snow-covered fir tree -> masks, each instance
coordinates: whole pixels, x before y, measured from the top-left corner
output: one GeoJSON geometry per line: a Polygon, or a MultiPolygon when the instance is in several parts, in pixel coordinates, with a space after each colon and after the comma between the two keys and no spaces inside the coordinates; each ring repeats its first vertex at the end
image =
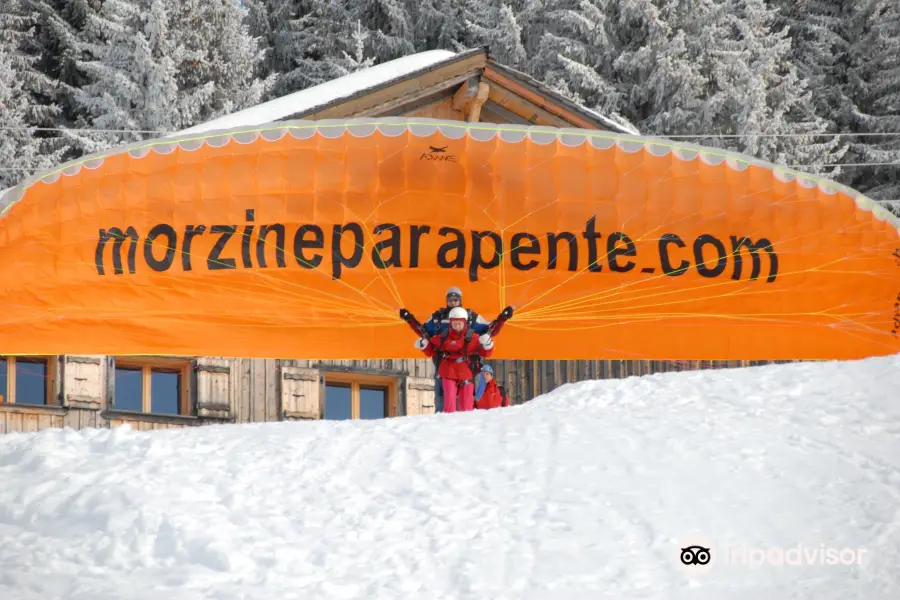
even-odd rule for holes
{"type": "Polygon", "coordinates": [[[856,110],[853,117],[859,131],[873,135],[857,137],[851,147],[851,155],[855,163],[876,163],[870,167],[855,168],[848,178],[852,185],[877,199],[900,202],[900,107],[900,5],[894,0],[868,0],[857,5],[861,34],[859,42],[855,47],[848,91],[854,96],[856,110]]]}
{"type": "MultiPolygon", "coordinates": [[[[799,127],[804,123],[809,124],[809,131],[826,134],[807,138],[795,149],[797,162],[808,164],[820,157],[822,162],[839,163],[845,160],[852,137],[835,135],[841,132],[847,132],[853,111],[853,101],[846,93],[846,76],[852,45],[852,7],[842,0],[769,0],[778,10],[777,23],[788,28],[791,45],[789,59],[806,85],[805,100],[793,108],[791,120],[799,127]]],[[[840,168],[807,168],[812,171],[820,171],[836,178],[843,176],[840,168]]]]}
{"type": "Polygon", "coordinates": [[[349,23],[361,22],[371,33],[366,42],[366,51],[379,63],[391,60],[416,52],[414,22],[403,0],[333,0],[335,5],[339,5],[345,12],[349,23]]]}
{"type": "Polygon", "coordinates": [[[537,76],[564,93],[568,91],[575,100],[608,115],[621,115],[642,130],[658,134],[677,132],[695,128],[704,80],[688,51],[684,31],[676,33],[658,6],[650,0],[619,2],[615,0],[570,0],[555,3],[556,9],[547,13],[552,28],[542,34],[533,68],[537,76]]]}
{"type": "Polygon", "coordinates": [[[622,13],[620,22],[631,23],[627,28],[618,27],[614,38],[621,49],[616,54],[612,63],[616,73],[623,104],[620,110],[624,111],[640,130],[659,135],[684,134],[689,131],[696,133],[703,130],[702,117],[706,101],[708,78],[701,70],[688,34],[678,25],[681,21],[679,2],[671,0],[662,4],[658,11],[646,1],[642,7],[634,5],[622,13]]]}
{"type": "Polygon", "coordinates": [[[348,57],[358,57],[367,64],[374,64],[377,59],[369,44],[370,32],[365,22],[359,18],[352,20],[346,7],[339,1],[305,0],[283,1],[265,0],[272,5],[268,23],[271,44],[269,57],[266,62],[278,76],[277,81],[267,98],[278,97],[332,80],[355,69],[348,57]],[[362,40],[362,50],[359,46],[358,40],[362,40]]]}
{"type": "Polygon", "coordinates": [[[369,32],[363,29],[361,24],[358,20],[352,37],[353,41],[353,53],[351,54],[346,51],[343,52],[347,73],[353,72],[370,67],[374,64],[374,57],[370,56],[366,56],[365,41],[370,36],[369,32]]]}
{"type": "Polygon", "coordinates": [[[899,197],[900,168],[884,165],[836,170],[821,165],[858,162],[889,163],[900,160],[900,136],[853,136],[898,132],[900,5],[892,0],[555,0],[184,0],[0,0],[0,36],[6,48],[8,106],[3,118],[20,122],[43,155],[68,159],[126,141],[176,130],[414,52],[440,48],[456,51],[486,44],[497,61],[526,73],[585,106],[651,134],[667,136],[693,135],[693,142],[732,148],[782,164],[803,165],[804,170],[824,173],[881,198],[899,197]],[[60,131],[34,131],[34,127],[53,127],[60,131]],[[103,134],[88,129],[124,130],[103,134]]]}
{"type": "Polygon", "coordinates": [[[467,38],[470,46],[488,46],[493,57],[500,63],[513,68],[524,67],[527,55],[523,42],[523,33],[514,10],[506,3],[501,0],[470,0],[464,14],[466,20],[467,38]]]}
{"type": "Polygon", "coordinates": [[[175,129],[180,123],[177,107],[177,85],[175,79],[175,57],[170,38],[169,16],[163,0],[153,0],[148,7],[125,0],[108,0],[87,26],[99,37],[106,40],[106,45],[94,44],[86,48],[92,58],[81,63],[83,69],[91,75],[93,81],[79,90],[77,100],[90,116],[92,128],[108,131],[103,139],[108,145],[145,139],[175,129]]]}
{"type": "Polygon", "coordinates": [[[181,129],[259,103],[272,79],[261,81],[256,77],[258,62],[262,60],[263,52],[249,35],[244,21],[245,10],[234,3],[197,0],[173,3],[162,0],[106,0],[101,10],[89,23],[108,42],[104,45],[92,45],[87,49],[94,58],[81,64],[92,77],[94,82],[79,89],[78,100],[90,115],[92,127],[112,131],[105,137],[109,143],[134,141],[181,129]]]}
{"type": "Polygon", "coordinates": [[[466,27],[466,0],[407,0],[407,6],[410,13],[410,21],[413,25],[414,45],[417,51],[436,49],[444,49],[458,51],[465,49],[466,27]]]}
{"type": "Polygon", "coordinates": [[[90,40],[90,34],[84,30],[90,17],[98,8],[101,0],[5,0],[7,6],[0,10],[0,29],[9,40],[14,40],[13,66],[30,97],[28,119],[31,124],[43,128],[34,135],[41,139],[42,153],[61,157],[66,160],[94,151],[97,147],[93,134],[80,129],[86,125],[85,116],[75,99],[80,87],[89,82],[89,77],[79,66],[83,45],[90,40]]]}
{"type": "Polygon", "coordinates": [[[29,93],[24,89],[22,80],[18,76],[18,72],[14,67],[14,54],[8,41],[0,40],[0,190],[12,187],[36,171],[49,167],[60,158],[57,154],[48,154],[42,151],[42,140],[37,137],[29,121],[29,112],[31,101],[29,93]]]}
{"type": "Polygon", "coordinates": [[[233,1],[180,0],[165,3],[165,10],[170,13],[171,58],[175,61],[177,90],[180,95],[179,108],[181,126],[188,126],[258,104],[276,80],[274,75],[262,80],[257,77],[258,67],[265,57],[266,49],[260,45],[260,40],[251,36],[246,22],[247,10],[233,1]]]}
{"type": "Polygon", "coordinates": [[[795,65],[800,76],[806,80],[813,93],[810,99],[816,114],[830,123],[833,129],[838,129],[848,122],[850,100],[846,95],[847,70],[851,65],[850,60],[854,42],[853,11],[852,4],[841,0],[770,0],[770,4],[778,10],[776,20],[779,27],[788,26],[791,48],[788,59],[795,65]]]}

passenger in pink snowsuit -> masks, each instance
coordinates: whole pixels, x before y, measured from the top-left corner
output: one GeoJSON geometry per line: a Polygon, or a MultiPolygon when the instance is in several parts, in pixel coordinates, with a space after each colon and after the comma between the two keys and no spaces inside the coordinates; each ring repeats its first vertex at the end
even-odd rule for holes
{"type": "Polygon", "coordinates": [[[489,332],[480,336],[470,333],[467,337],[467,311],[460,307],[454,307],[449,314],[449,328],[444,339],[439,333],[428,340],[421,338],[415,344],[428,358],[438,354],[441,358],[438,370],[444,394],[444,412],[469,411],[474,410],[474,377],[470,366],[469,357],[477,354],[485,359],[492,355],[493,343],[489,332]]]}

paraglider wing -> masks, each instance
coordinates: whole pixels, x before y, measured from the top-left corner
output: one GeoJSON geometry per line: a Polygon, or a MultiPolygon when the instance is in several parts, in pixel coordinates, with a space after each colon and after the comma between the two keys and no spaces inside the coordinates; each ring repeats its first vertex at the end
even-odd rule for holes
{"type": "Polygon", "coordinates": [[[7,354],[140,354],[315,358],[419,358],[407,325],[397,316],[400,307],[424,317],[443,301],[442,292],[451,284],[463,288],[467,305],[489,316],[516,307],[496,345],[494,358],[553,359],[728,359],[853,358],[898,352],[900,281],[898,220],[866,198],[840,186],[722,151],[606,132],[412,119],[361,119],[340,121],[291,122],[138,143],[101,156],[91,156],[29,179],[0,199],[0,347],[7,354]]]}

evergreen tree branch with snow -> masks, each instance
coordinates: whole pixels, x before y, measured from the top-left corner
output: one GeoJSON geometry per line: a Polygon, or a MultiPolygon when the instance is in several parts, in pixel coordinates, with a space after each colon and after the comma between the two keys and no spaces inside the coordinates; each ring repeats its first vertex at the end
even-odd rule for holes
{"type": "Polygon", "coordinates": [[[122,143],[184,128],[414,52],[439,48],[457,51],[486,44],[498,62],[527,73],[565,96],[612,119],[657,136],[696,136],[691,142],[733,149],[773,162],[832,177],[881,199],[900,199],[900,136],[885,135],[899,131],[900,5],[892,0],[635,0],[188,0],[0,0],[0,38],[12,78],[7,77],[5,120],[15,122],[32,149],[10,159],[28,170],[35,160],[63,161],[122,143]],[[850,163],[885,163],[861,168],[850,163]]]}

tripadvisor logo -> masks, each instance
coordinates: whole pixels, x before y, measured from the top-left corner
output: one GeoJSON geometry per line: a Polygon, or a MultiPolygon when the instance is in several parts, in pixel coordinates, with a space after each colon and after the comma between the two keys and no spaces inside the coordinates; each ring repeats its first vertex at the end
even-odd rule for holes
{"type": "Polygon", "coordinates": [[[740,544],[730,545],[717,545],[709,540],[691,539],[677,544],[677,559],[680,566],[691,573],[704,573],[715,567],[727,566],[757,568],[765,566],[780,567],[802,567],[862,565],[868,550],[864,548],[832,547],[825,544],[809,545],[799,543],[789,547],[776,546],[760,547],[753,547],[740,544]]]}
{"type": "Polygon", "coordinates": [[[707,565],[710,561],[711,557],[710,552],[710,548],[706,548],[698,545],[693,545],[681,549],[680,559],[683,565],[707,565]]]}

